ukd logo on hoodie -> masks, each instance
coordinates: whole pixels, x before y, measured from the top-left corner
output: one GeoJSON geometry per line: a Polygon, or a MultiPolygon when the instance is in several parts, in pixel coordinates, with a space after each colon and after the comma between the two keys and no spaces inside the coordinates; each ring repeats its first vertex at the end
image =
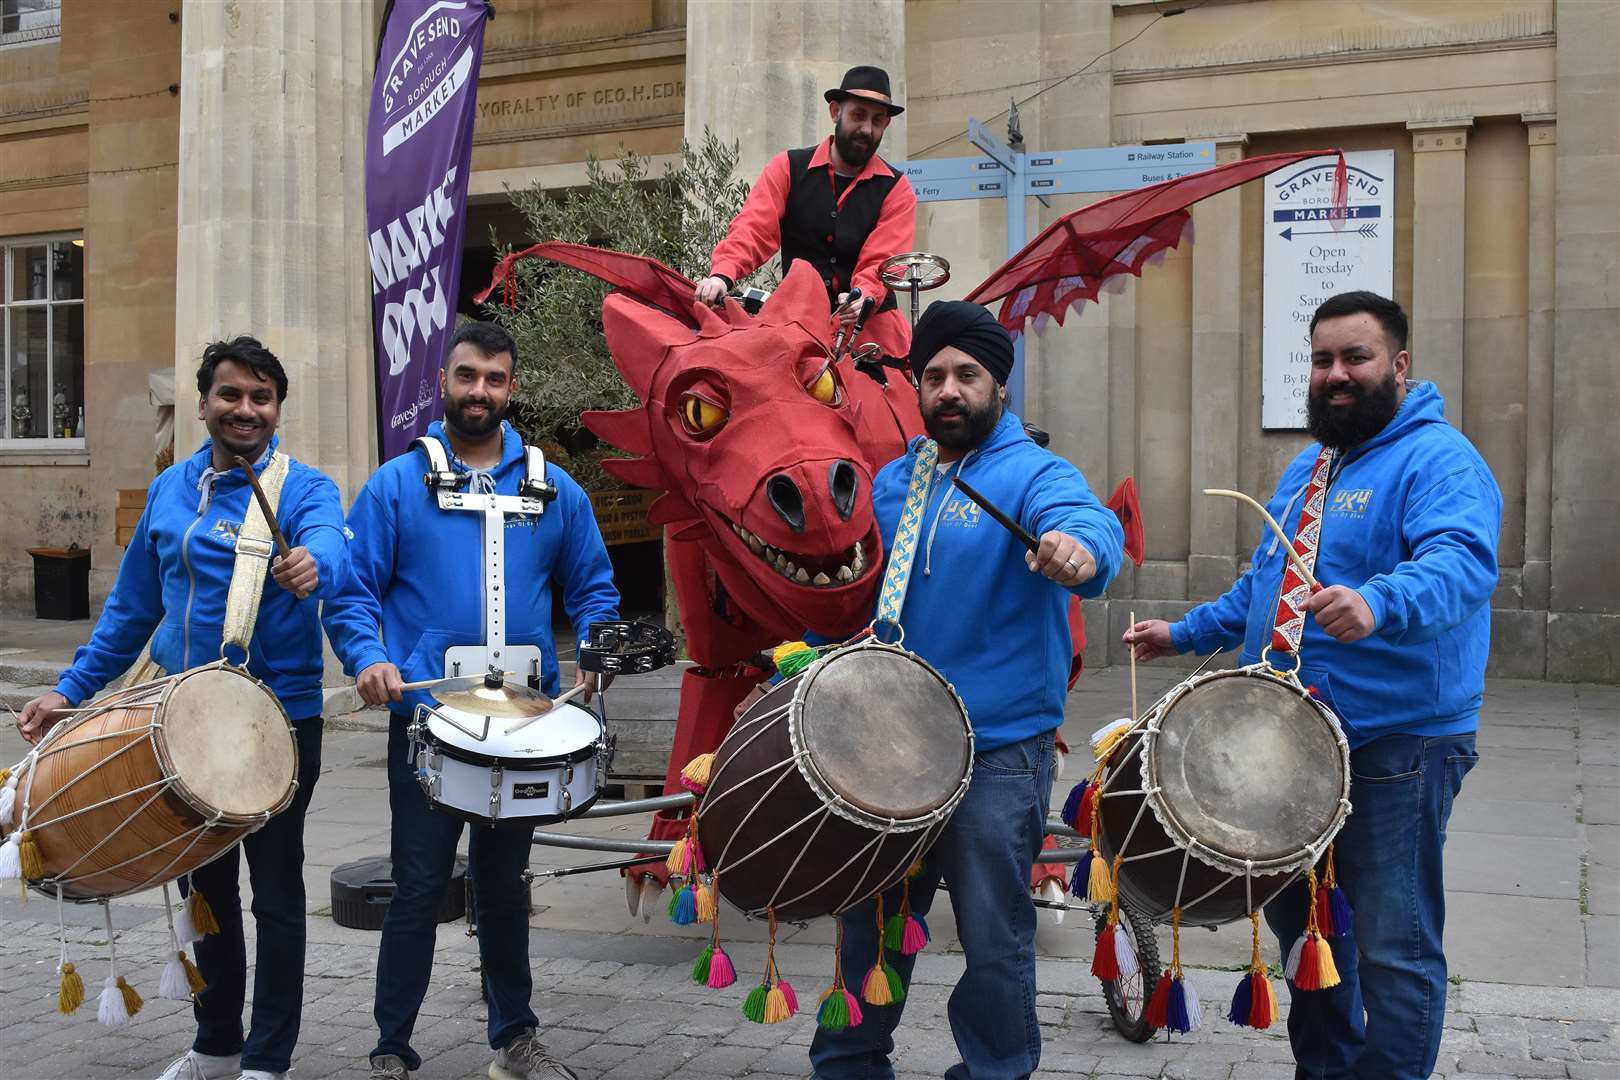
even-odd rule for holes
{"type": "Polygon", "coordinates": [[[1333,492],[1330,510],[1332,514],[1347,514],[1356,518],[1362,517],[1369,508],[1373,493],[1370,487],[1352,490],[1342,490],[1333,492]]]}

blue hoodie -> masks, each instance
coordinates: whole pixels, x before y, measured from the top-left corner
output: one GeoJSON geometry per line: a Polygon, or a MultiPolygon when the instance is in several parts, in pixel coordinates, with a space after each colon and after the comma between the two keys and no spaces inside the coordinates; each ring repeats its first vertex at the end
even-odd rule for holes
{"type": "MultiPolygon", "coordinates": [[[[1323,586],[1342,585],[1357,590],[1373,612],[1374,634],[1350,645],[1334,641],[1311,616],[1306,619],[1299,676],[1341,718],[1352,749],[1391,733],[1431,736],[1466,734],[1476,729],[1490,639],[1490,600],[1498,580],[1497,545],[1502,513],[1502,496],[1485,462],[1467,439],[1444,420],[1442,399],[1432,383],[1413,383],[1396,415],[1380,433],[1341,457],[1328,486],[1315,574],[1323,586]]],[[[1170,629],[1177,650],[1208,653],[1243,642],[1242,664],[1257,662],[1273,627],[1285,558],[1281,542],[1269,536],[1257,548],[1250,566],[1223,597],[1192,609],[1170,629]]],[[[1297,527],[1301,499],[1321,447],[1313,443],[1288,466],[1267,508],[1290,536],[1297,527]]]]}
{"type": "MultiPolygon", "coordinates": [[[[234,545],[253,493],[239,468],[214,475],[210,497],[197,486],[212,463],[212,442],[207,440],[195,454],[163,471],[149,486],[145,509],[122,561],[117,580],[89,641],[79,649],[55,688],[71,702],[83,702],[129,668],[150,636],[152,661],[173,674],[220,658],[226,598],[235,562],[234,545]]],[[[306,546],[316,561],[320,585],[301,602],[266,576],[247,669],[270,687],[294,721],[321,715],[323,662],[318,615],[318,600],[330,597],[348,581],[350,562],[337,486],[317,470],[293,460],[277,505],[277,519],[291,547],[306,546]]],[[[254,467],[261,474],[270,457],[267,453],[254,467]]],[[[279,447],[279,436],[272,436],[270,450],[279,447]]]]}
{"type": "MultiPolygon", "coordinates": [[[[901,615],[905,647],[931,663],[955,686],[968,711],[980,752],[1057,729],[1061,724],[1072,652],[1067,610],[1071,593],[1084,597],[1100,596],[1122,564],[1124,536],[1118,518],[1093,495],[1078,468],[1033,443],[1014,414],[1005,411],[988,440],[959,460],[939,467],[930,483],[922,530],[901,615]],[[1091,579],[1070,591],[1026,567],[1024,546],[949,482],[957,473],[1036,538],[1053,529],[1076,538],[1095,558],[1097,570],[1091,579]]],[[[886,552],[890,551],[921,437],[911,442],[905,455],[884,467],[874,480],[873,501],[886,552]]]]}
{"type": "MultiPolygon", "coordinates": [[[[442,677],[446,647],[482,644],[484,607],[482,513],[441,509],[422,479],[430,467],[424,452],[414,449],[383,464],[359,493],[349,515],[354,567],[351,587],[324,608],[323,619],[335,651],[351,676],[378,662],[393,662],[406,682],[442,677]]],[[[552,581],[562,584],[565,611],[579,637],[592,621],[617,619],[619,597],[611,578],[611,565],[586,492],[561,469],[548,462],[545,475],[559,493],[539,517],[507,515],[505,530],[506,641],[539,646],[542,653],[542,690],[554,696],[559,690],[558,665],[552,631],[552,581]]],[[[502,458],[491,474],[498,494],[516,495],[526,472],[522,439],[503,422],[502,458]]],[[[456,472],[468,467],[456,458],[440,421],[433,422],[427,433],[442,442],[456,472]]],[[[413,691],[395,709],[406,714],[429,698],[413,691]]]]}

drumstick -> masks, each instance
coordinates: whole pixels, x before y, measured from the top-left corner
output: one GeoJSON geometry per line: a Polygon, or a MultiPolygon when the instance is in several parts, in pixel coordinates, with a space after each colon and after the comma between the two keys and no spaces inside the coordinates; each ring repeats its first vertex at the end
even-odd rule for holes
{"type": "MultiPolygon", "coordinates": [[[[589,683],[581,683],[552,699],[553,707],[568,701],[579,694],[591,688],[589,683]]],[[[547,713],[526,717],[506,728],[506,733],[511,734],[533,723],[545,715],[549,715],[549,709],[547,713]]]]}
{"type": "Polygon", "coordinates": [[[1273,533],[1282,541],[1287,556],[1293,567],[1314,594],[1323,588],[1305,564],[1294,548],[1293,543],[1263,505],[1248,495],[1238,491],[1211,488],[1202,490],[1206,496],[1224,496],[1236,499],[1249,505],[1260,514],[1273,533]]]}
{"type": "MultiPolygon", "coordinates": [[[[400,686],[401,692],[423,690],[447,682],[471,678],[479,678],[483,676],[461,676],[446,676],[406,683],[400,686]]],[[[502,675],[507,677],[516,673],[509,671],[503,671],[502,675]]]]}
{"type": "Polygon", "coordinates": [[[276,545],[277,554],[284,559],[290,554],[289,546],[251,464],[240,455],[233,457],[235,464],[242,468],[248,479],[255,497],[271,531],[276,545]]]}
{"type": "MultiPolygon", "coordinates": [[[[1136,660],[1136,652],[1134,644],[1130,651],[1131,708],[1131,715],[1133,727],[1139,716],[1138,709],[1136,660]]],[[[1135,611],[1131,611],[1130,618],[1132,628],[1136,625],[1135,611]]]]}
{"type": "Polygon", "coordinates": [[[1011,533],[1032,553],[1038,551],[1039,541],[977,491],[958,476],[953,478],[953,484],[958,488],[991,517],[1011,533]]]}

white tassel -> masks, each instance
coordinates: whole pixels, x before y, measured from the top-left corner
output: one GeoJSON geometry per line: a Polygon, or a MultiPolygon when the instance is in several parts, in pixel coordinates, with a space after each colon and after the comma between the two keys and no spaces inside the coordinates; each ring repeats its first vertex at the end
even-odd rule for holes
{"type": "Polygon", "coordinates": [[[201,940],[203,936],[197,931],[191,915],[189,898],[182,898],[178,906],[178,913],[175,917],[174,929],[176,945],[181,948],[201,940]]]}
{"type": "Polygon", "coordinates": [[[1189,1025],[1189,1030],[1196,1030],[1201,1026],[1202,1020],[1201,1004],[1197,994],[1190,980],[1183,978],[1182,982],[1189,1025]]]}
{"type": "Polygon", "coordinates": [[[16,801],[16,791],[17,779],[14,773],[6,779],[4,785],[0,789],[0,830],[8,830],[12,827],[16,801]]]}
{"type": "Polygon", "coordinates": [[[189,984],[178,953],[174,953],[163,969],[159,980],[158,996],[164,999],[180,1001],[189,1001],[192,997],[189,984]]]}
{"type": "Polygon", "coordinates": [[[117,984],[116,976],[109,975],[99,996],[98,1007],[98,1019],[101,1024],[111,1027],[127,1026],[131,1019],[125,1003],[123,995],[117,984]]]}
{"type": "Polygon", "coordinates": [[[660,906],[658,902],[664,887],[660,882],[657,877],[649,874],[645,878],[642,884],[640,910],[644,923],[650,923],[654,913],[660,906]]]}
{"type": "Polygon", "coordinates": [[[1116,924],[1116,957],[1120,978],[1124,979],[1136,974],[1140,971],[1139,961],[1131,937],[1122,925],[1116,924]]]}
{"type": "Polygon", "coordinates": [[[1306,937],[1302,934],[1296,941],[1290,950],[1285,967],[1285,978],[1292,983],[1295,979],[1306,937]]]}
{"type": "Polygon", "coordinates": [[[1133,722],[1130,718],[1120,718],[1095,731],[1090,738],[1090,746],[1094,754],[1098,749],[1114,732],[1130,728],[1133,722]]]}
{"type": "MultiPolygon", "coordinates": [[[[1050,878],[1042,882],[1037,894],[1040,898],[1049,902],[1066,905],[1066,898],[1063,884],[1059,881],[1050,878]]],[[[1048,908],[1055,925],[1062,925],[1066,912],[1065,907],[1048,908]]]]}
{"type": "Polygon", "coordinates": [[[19,839],[20,831],[11,833],[0,847],[0,880],[20,880],[22,876],[21,869],[19,839]]]}

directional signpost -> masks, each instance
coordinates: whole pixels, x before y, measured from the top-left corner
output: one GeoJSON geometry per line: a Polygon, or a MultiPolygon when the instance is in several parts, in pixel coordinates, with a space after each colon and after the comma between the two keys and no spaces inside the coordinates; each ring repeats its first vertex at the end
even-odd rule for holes
{"type": "MultiPolygon", "coordinates": [[[[969,120],[969,141],[988,156],[891,162],[908,177],[920,202],[997,198],[1006,200],[1008,257],[1014,255],[1028,243],[1025,198],[1131,190],[1214,167],[1216,162],[1214,143],[1191,143],[1148,146],[1128,146],[1035,153],[1010,148],[976,120],[969,120]]],[[[1022,415],[1024,396],[1023,334],[1015,341],[1016,361],[1008,383],[1008,398],[1014,411],[1022,415]]]]}

